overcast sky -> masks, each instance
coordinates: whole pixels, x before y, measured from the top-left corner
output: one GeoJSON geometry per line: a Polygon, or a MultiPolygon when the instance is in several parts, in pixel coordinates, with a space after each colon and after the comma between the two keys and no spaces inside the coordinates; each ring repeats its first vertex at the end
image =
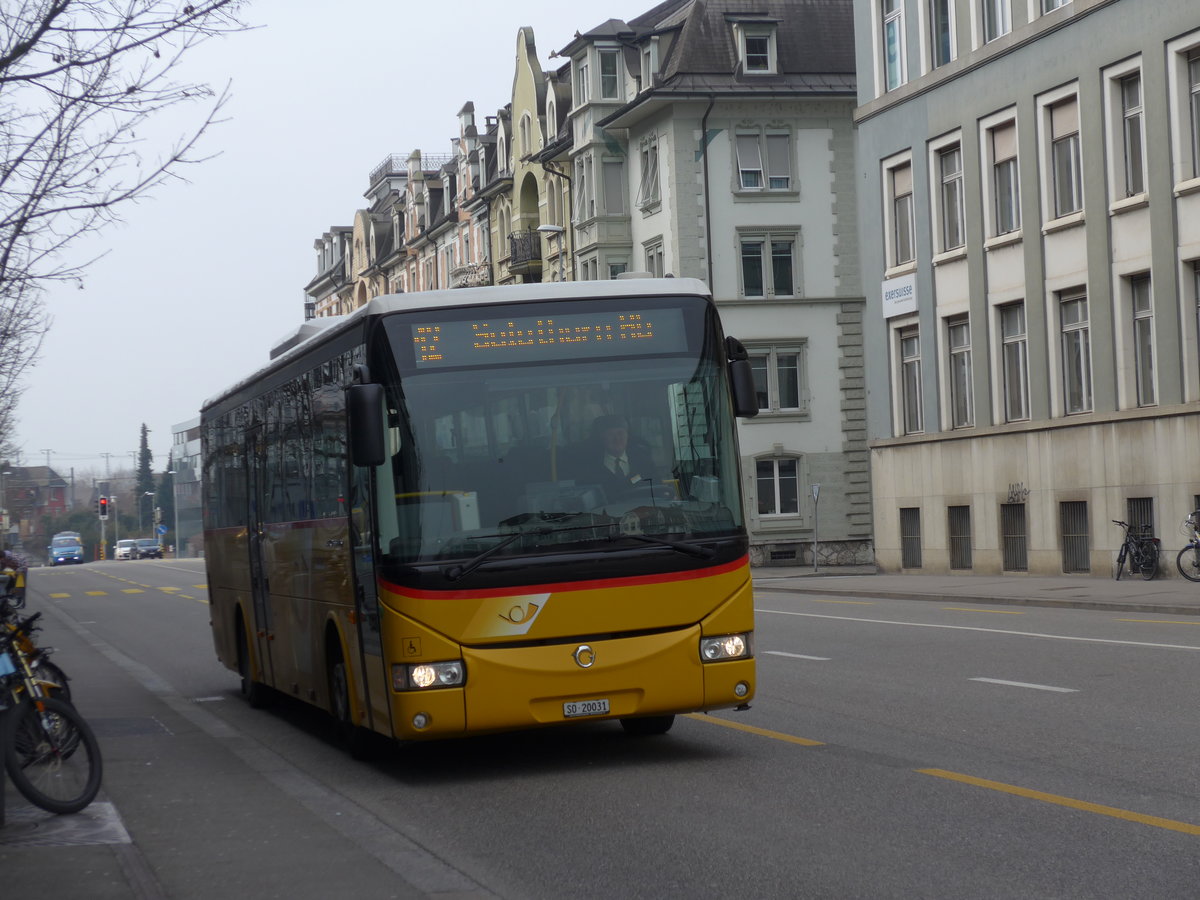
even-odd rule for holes
{"type": "Polygon", "coordinates": [[[532,26],[543,69],[558,64],[549,54],[609,18],[632,18],[654,5],[563,4],[560,0],[524,0],[440,8],[406,0],[256,0],[242,18],[264,27],[209,43],[192,57],[187,76],[220,86],[232,82],[226,122],[209,133],[202,149],[222,155],[186,172],[190,183],[173,183],[124,213],[126,222],[77,250],[78,257],[108,251],[87,273],[85,289],[58,287],[45,297],[54,322],[18,410],[18,444],[23,465],[51,465],[63,476],[98,477],[132,468],[142,423],[148,425],[156,472],[165,469],[174,425],[198,416],[201,403],[268,361],[269,346],[303,320],[303,286],[317,273],[313,241],[333,225],[351,225],[355,211],[363,206],[368,173],[390,153],[446,152],[457,133],[456,114],[467,101],[474,102],[478,123],[510,101],[518,27],[532,26]]]}

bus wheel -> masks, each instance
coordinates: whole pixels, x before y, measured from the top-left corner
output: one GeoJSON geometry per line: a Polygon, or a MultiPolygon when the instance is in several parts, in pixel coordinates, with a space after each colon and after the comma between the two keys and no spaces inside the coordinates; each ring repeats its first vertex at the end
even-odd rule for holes
{"type": "Polygon", "coordinates": [[[335,645],[329,654],[328,679],[330,702],[330,712],[335,720],[338,734],[340,740],[354,759],[369,759],[372,754],[372,735],[368,730],[354,724],[351,719],[351,712],[347,668],[339,647],[335,645]]]}
{"type": "Polygon", "coordinates": [[[247,636],[244,622],[239,615],[237,629],[238,672],[240,677],[240,692],[251,708],[260,709],[269,705],[271,701],[271,687],[254,680],[251,670],[247,636]]]}
{"type": "Polygon", "coordinates": [[[623,718],[619,721],[627,734],[637,736],[644,736],[661,735],[667,733],[673,725],[675,716],[672,715],[646,717],[623,718]]]}

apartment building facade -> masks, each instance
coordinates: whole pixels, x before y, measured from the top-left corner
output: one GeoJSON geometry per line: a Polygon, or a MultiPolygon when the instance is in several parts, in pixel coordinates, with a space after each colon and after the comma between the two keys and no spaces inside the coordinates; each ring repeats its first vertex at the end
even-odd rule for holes
{"type": "Polygon", "coordinates": [[[1111,519],[1152,527],[1170,553],[1185,540],[1175,526],[1200,503],[1200,472],[1191,461],[1200,431],[1200,10],[1185,0],[866,0],[855,5],[859,105],[856,112],[869,389],[873,400],[868,413],[877,564],[887,571],[1110,575],[1123,534],[1111,519]]]}

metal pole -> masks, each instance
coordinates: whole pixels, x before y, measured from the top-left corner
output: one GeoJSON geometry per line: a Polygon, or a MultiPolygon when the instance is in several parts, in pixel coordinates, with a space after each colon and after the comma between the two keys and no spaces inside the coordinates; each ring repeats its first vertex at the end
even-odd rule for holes
{"type": "Polygon", "coordinates": [[[813,568],[814,574],[818,572],[818,527],[819,523],[818,504],[820,488],[820,484],[813,484],[811,487],[814,506],[813,568]]]}

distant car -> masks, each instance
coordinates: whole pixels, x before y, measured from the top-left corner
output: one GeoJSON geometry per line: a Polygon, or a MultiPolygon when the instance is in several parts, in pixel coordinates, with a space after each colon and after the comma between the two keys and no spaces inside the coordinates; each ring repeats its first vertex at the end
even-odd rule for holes
{"type": "Polygon", "coordinates": [[[137,541],[132,539],[125,540],[117,540],[114,559],[135,559],[137,551],[137,541]]]}
{"type": "Polygon", "coordinates": [[[79,536],[75,533],[61,533],[54,536],[48,549],[48,562],[50,566],[69,564],[82,564],[84,560],[84,552],[79,536]]]}
{"type": "Polygon", "coordinates": [[[145,538],[143,539],[137,539],[134,554],[134,558],[163,558],[162,548],[154,538],[145,538]]]}

